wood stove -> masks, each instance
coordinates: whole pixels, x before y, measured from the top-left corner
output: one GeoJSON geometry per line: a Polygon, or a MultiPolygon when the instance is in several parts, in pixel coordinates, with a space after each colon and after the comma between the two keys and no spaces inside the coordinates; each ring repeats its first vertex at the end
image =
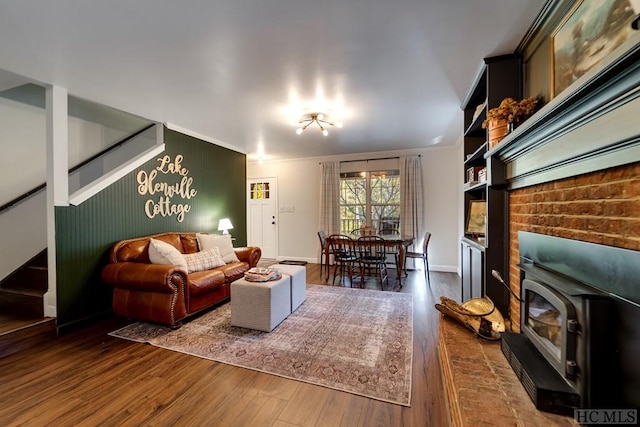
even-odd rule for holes
{"type": "Polygon", "coordinates": [[[640,375],[638,368],[625,365],[623,359],[637,344],[620,334],[621,327],[626,321],[621,315],[621,304],[632,307],[636,316],[640,305],[633,300],[638,297],[636,269],[640,262],[640,253],[610,247],[520,231],[519,235],[520,267],[521,274],[520,293],[521,302],[520,325],[521,333],[504,333],[500,347],[537,408],[544,411],[572,415],[575,408],[617,408],[632,407],[637,396],[624,392],[630,385],[624,382],[631,380],[633,384],[640,375]]]}

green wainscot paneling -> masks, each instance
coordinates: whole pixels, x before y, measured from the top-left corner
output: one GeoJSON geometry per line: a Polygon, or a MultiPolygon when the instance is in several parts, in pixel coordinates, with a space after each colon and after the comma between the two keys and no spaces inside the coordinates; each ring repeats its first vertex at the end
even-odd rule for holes
{"type": "Polygon", "coordinates": [[[100,271],[106,261],[109,248],[118,240],[169,231],[217,233],[217,223],[220,218],[229,217],[234,225],[232,232],[238,246],[246,245],[246,155],[180,133],[165,129],[165,152],[78,206],[56,207],[57,301],[57,318],[59,328],[65,328],[111,311],[111,287],[101,282],[100,271]]]}

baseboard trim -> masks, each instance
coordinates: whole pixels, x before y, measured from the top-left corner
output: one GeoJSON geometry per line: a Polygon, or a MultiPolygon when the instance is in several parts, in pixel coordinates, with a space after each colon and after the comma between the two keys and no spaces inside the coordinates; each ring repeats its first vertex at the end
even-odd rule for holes
{"type": "Polygon", "coordinates": [[[62,324],[57,325],[57,330],[58,336],[75,331],[98,322],[114,316],[113,311],[110,309],[105,311],[94,314],[86,317],[62,324]]]}

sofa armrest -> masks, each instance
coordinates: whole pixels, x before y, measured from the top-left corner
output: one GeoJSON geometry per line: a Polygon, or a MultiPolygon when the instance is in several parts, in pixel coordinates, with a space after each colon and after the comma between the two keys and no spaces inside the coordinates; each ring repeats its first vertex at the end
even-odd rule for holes
{"type": "Polygon", "coordinates": [[[182,268],[178,266],[129,262],[109,263],[102,269],[102,278],[104,282],[108,283],[117,288],[148,292],[169,293],[174,293],[178,290],[180,294],[184,294],[184,287],[187,282],[187,272],[182,268]]]}
{"type": "Polygon", "coordinates": [[[261,257],[261,250],[259,247],[252,246],[248,247],[244,247],[234,248],[236,255],[240,261],[245,262],[249,264],[251,268],[257,265],[261,257]]]}

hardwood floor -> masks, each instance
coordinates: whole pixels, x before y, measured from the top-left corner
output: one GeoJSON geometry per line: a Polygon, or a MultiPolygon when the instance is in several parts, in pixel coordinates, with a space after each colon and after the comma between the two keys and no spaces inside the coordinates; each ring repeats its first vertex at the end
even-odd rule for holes
{"type": "MultiPolygon", "coordinates": [[[[317,386],[202,359],[146,345],[109,337],[107,333],[125,324],[121,319],[108,319],[92,326],[60,337],[55,340],[0,359],[0,425],[7,426],[240,426],[447,426],[449,419],[437,351],[439,314],[433,306],[441,294],[458,299],[459,277],[451,273],[431,272],[431,288],[427,288],[422,270],[410,272],[401,291],[411,293],[414,297],[414,345],[411,407],[403,407],[317,386]]],[[[307,283],[323,283],[318,264],[308,264],[307,269],[307,283]]],[[[367,287],[379,287],[379,283],[367,283],[367,287]]]]}

